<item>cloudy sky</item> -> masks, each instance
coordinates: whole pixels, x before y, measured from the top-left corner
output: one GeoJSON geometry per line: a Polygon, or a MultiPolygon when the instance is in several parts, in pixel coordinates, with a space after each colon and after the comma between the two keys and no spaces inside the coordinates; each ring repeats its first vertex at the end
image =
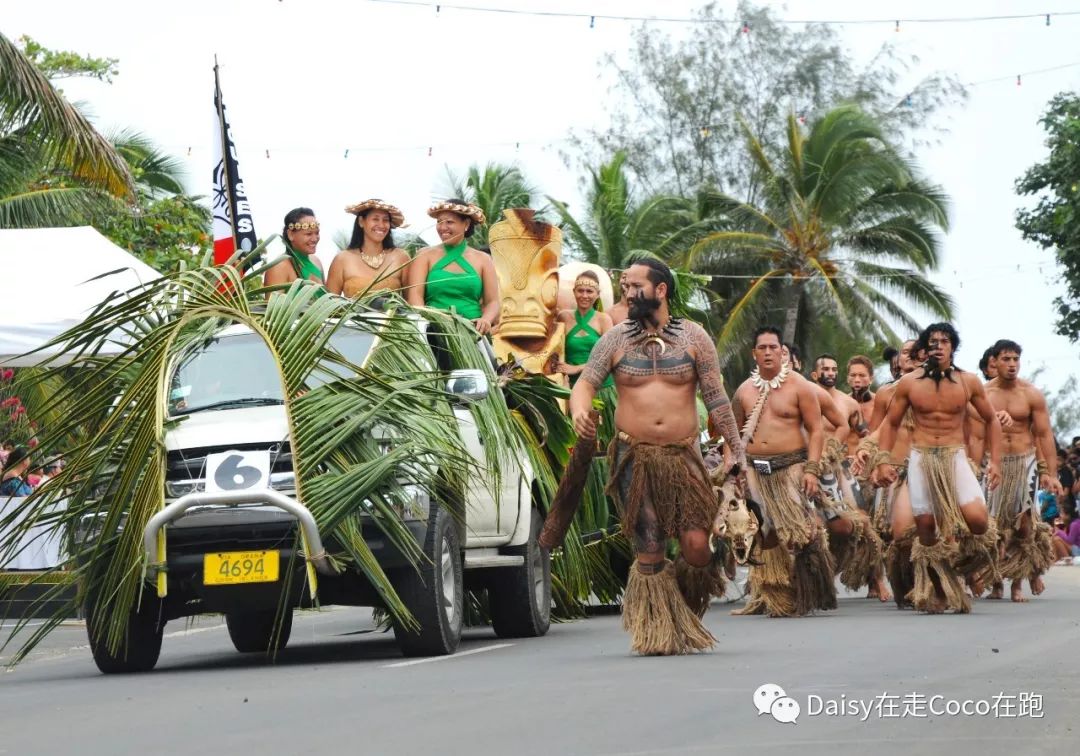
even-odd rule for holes
{"type": "MultiPolygon", "coordinates": [[[[567,170],[558,155],[568,131],[604,125],[610,78],[599,63],[606,52],[621,56],[629,49],[634,22],[548,17],[369,2],[317,0],[192,0],[168,5],[122,0],[72,1],[6,3],[0,30],[11,39],[26,33],[49,47],[118,58],[120,73],[113,83],[64,81],[65,93],[87,105],[100,128],[137,128],[184,160],[191,192],[208,194],[211,170],[213,61],[216,53],[244,178],[260,236],[279,231],[283,214],[295,205],[313,206],[325,228],[320,254],[327,263],[333,256],[332,232],[350,227],[344,206],[373,195],[400,205],[414,230],[434,239],[424,208],[441,193],[447,168],[460,172],[471,163],[516,162],[542,191],[580,205],[579,177],[567,170]]],[[[1025,347],[1026,368],[1045,363],[1048,384],[1055,385],[1080,368],[1079,349],[1053,334],[1051,300],[1058,289],[1051,254],[1023,242],[1013,226],[1015,178],[1046,154],[1038,118],[1051,96],[1080,82],[1079,17],[958,23],[842,24],[839,32],[859,59],[867,59],[887,40],[920,57],[913,77],[943,69],[974,85],[968,103],[949,112],[942,143],[919,154],[921,165],[953,198],[952,230],[945,242],[943,269],[934,277],[955,296],[963,342],[960,363],[973,366],[984,347],[999,337],[1014,338],[1025,347]]],[[[780,17],[795,20],[911,19],[1079,11],[1080,4],[1056,0],[866,2],[858,0],[795,0],[775,6],[780,17]]],[[[462,0],[461,5],[598,14],[688,16],[698,3],[671,0],[462,0]]],[[[654,33],[693,34],[692,24],[653,24],[654,33]]],[[[735,1],[724,0],[717,6],[734,11],[735,1]]]]}

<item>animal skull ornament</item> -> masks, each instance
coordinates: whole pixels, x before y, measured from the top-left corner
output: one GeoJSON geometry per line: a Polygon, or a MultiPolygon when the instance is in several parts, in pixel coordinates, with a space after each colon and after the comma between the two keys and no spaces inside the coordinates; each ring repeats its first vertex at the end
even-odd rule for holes
{"type": "Polygon", "coordinates": [[[747,506],[746,499],[741,495],[734,475],[729,477],[720,487],[714,487],[719,501],[719,507],[713,529],[715,536],[728,539],[736,563],[740,565],[748,564],[759,528],[757,519],[747,506]]]}

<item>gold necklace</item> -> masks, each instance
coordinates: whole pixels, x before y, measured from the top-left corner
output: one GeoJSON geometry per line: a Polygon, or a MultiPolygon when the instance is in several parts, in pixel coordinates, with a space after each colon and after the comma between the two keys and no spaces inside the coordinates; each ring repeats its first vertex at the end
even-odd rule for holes
{"type": "Polygon", "coordinates": [[[385,250],[381,251],[375,258],[371,258],[361,250],[358,250],[361,258],[368,266],[376,270],[382,267],[385,257],[385,250]]]}

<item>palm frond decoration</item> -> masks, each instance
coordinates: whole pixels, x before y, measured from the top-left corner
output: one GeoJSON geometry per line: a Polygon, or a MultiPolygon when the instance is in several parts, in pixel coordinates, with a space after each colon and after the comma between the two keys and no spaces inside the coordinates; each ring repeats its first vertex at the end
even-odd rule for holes
{"type": "MultiPolygon", "coordinates": [[[[415,494],[404,480],[422,487],[435,503],[449,490],[463,492],[477,465],[463,445],[445,388],[445,373],[438,369],[418,321],[428,322],[461,366],[483,370],[494,384],[493,367],[474,346],[475,332],[455,315],[413,308],[393,299],[388,311],[372,309],[370,300],[326,296],[320,286],[299,280],[287,288],[264,289],[257,282],[262,269],[253,269],[245,280],[236,269],[226,266],[178,271],[104,301],[87,319],[58,338],[76,358],[78,370],[47,363],[25,376],[27,387],[49,385],[51,393],[26,391],[40,401],[34,413],[62,417],[39,434],[43,450],[65,444],[66,466],[59,475],[28,498],[24,512],[1,523],[0,561],[12,556],[32,527],[69,540],[65,563],[51,572],[65,572],[77,578],[92,621],[112,650],[123,644],[127,619],[136,608],[159,600],[149,582],[142,541],[144,525],[166,504],[166,432],[186,422],[170,394],[169,377],[178,360],[230,324],[242,324],[266,346],[268,363],[278,374],[266,383],[283,402],[299,500],[313,513],[333,563],[364,575],[390,615],[405,627],[414,621],[362,536],[361,520],[376,524],[379,534],[416,562],[423,555],[401,517],[415,494]],[[358,364],[336,346],[335,335],[345,327],[370,339],[369,355],[358,364]],[[103,356],[104,346],[121,344],[120,354],[103,356]]],[[[501,392],[492,392],[492,401],[472,405],[474,420],[484,438],[488,469],[510,471],[525,454],[523,429],[507,409],[501,392]]],[[[68,605],[40,627],[32,628],[21,619],[12,638],[31,632],[12,659],[17,663],[74,607],[68,605]]]]}

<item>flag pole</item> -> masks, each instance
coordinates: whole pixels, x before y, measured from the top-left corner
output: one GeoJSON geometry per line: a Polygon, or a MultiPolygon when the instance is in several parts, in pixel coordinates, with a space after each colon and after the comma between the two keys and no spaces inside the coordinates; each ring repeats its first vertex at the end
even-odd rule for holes
{"type": "Polygon", "coordinates": [[[233,193],[233,186],[235,178],[230,172],[229,167],[228,140],[226,130],[222,92],[220,88],[219,71],[219,66],[216,53],[214,53],[215,104],[219,120],[220,137],[222,149],[222,164],[227,206],[229,210],[229,222],[233,243],[234,253],[241,248],[237,234],[235,213],[236,203],[233,193]]]}

